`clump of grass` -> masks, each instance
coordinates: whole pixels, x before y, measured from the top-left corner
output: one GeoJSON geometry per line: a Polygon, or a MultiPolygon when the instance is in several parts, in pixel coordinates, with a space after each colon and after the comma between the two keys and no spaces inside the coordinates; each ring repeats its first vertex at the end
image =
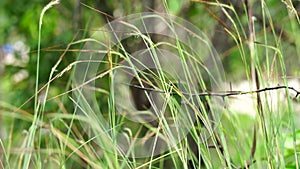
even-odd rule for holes
{"type": "MultiPolygon", "coordinates": [[[[205,77],[217,72],[206,68],[203,62],[191,48],[198,45],[191,43],[186,45],[180,41],[180,36],[174,32],[174,41],[154,41],[149,32],[141,33],[139,29],[131,35],[142,43],[152,59],[154,67],[149,68],[146,63],[141,62],[134,54],[127,51],[126,41],[113,46],[105,46],[105,33],[98,30],[94,37],[71,42],[53,67],[47,84],[39,90],[39,74],[40,46],[42,27],[42,19],[46,10],[59,1],[52,1],[42,10],[39,28],[39,39],[34,110],[34,114],[1,102],[0,106],[4,111],[4,115],[10,118],[29,122],[31,126],[28,131],[16,133],[12,125],[7,144],[0,140],[0,150],[4,157],[0,164],[2,168],[56,168],[167,168],[260,168],[264,167],[275,168],[299,168],[299,130],[295,126],[294,112],[288,88],[285,89],[287,108],[278,103],[279,110],[272,109],[268,103],[269,93],[252,92],[257,99],[253,100],[258,115],[253,119],[246,115],[241,115],[231,112],[225,107],[216,110],[224,110],[220,123],[210,114],[218,96],[213,96],[212,92],[221,95],[223,91],[208,91],[210,85],[205,77]],[[144,117],[158,117],[155,122],[138,124],[127,119],[123,116],[130,114],[127,100],[118,100],[116,96],[120,94],[130,95],[130,91],[122,91],[131,88],[140,90],[146,102],[154,108],[152,112],[148,111],[149,107],[143,105],[138,109],[146,111],[136,111],[134,115],[144,117]],[[176,66],[182,68],[183,78],[178,81],[166,72],[158,49],[167,49],[178,54],[181,64],[176,66]],[[122,133],[122,139],[127,141],[136,138],[154,138],[154,145],[164,141],[170,150],[160,154],[155,153],[155,149],[147,144],[147,140],[141,143],[141,149],[135,149],[132,144],[127,144],[123,147],[116,142],[118,133],[122,133]],[[71,46],[87,44],[93,49],[78,51],[78,59],[56,74],[56,70],[71,46]],[[52,82],[66,75],[69,70],[74,70],[65,92],[49,98],[52,82]],[[134,83],[118,83],[117,74],[121,72],[136,78],[134,83]],[[53,113],[45,114],[44,108],[50,101],[55,101],[59,108],[53,113]],[[169,138],[176,137],[170,130],[176,129],[178,135],[184,133],[181,141],[175,143],[169,138]],[[149,156],[138,158],[143,146],[149,146],[149,156]],[[187,124],[193,124],[187,135],[182,131],[187,124]],[[76,71],[93,69],[98,66],[94,74],[76,71]],[[105,58],[99,61],[93,54],[104,54],[105,58]],[[181,114],[185,109],[191,109],[194,114],[181,114]],[[82,79],[77,79],[71,83],[72,78],[82,74],[82,79]],[[39,93],[44,90],[45,97],[39,100],[39,93]],[[154,95],[160,100],[161,106],[153,99],[154,95]],[[203,133],[207,133],[211,137],[204,137],[203,133]],[[184,120],[180,122],[176,121],[178,117],[184,120]],[[84,65],[86,69],[80,69],[80,65],[84,65]],[[95,102],[90,103],[94,95],[95,102]],[[166,110],[166,114],[162,115],[162,110],[166,110]],[[174,129],[172,124],[178,125],[174,129]],[[181,107],[183,102],[185,106],[181,107]]],[[[275,81],[283,75],[284,84],[288,87],[287,70],[284,59],[285,53],[282,46],[282,34],[278,35],[267,2],[260,3],[262,18],[261,32],[256,32],[251,4],[245,4],[244,9],[248,19],[241,18],[234,6],[217,2],[198,1],[199,3],[220,8],[230,21],[233,26],[225,30],[235,43],[235,47],[244,65],[247,78],[254,90],[269,86],[268,80],[275,75],[275,81]],[[265,54],[264,61],[260,56],[265,54]],[[248,24],[245,29],[244,23],[248,24]]],[[[299,22],[298,16],[292,11],[289,17],[293,30],[299,22]]],[[[289,1],[284,0],[287,10],[296,11],[289,1]]],[[[164,20],[172,29],[179,23],[164,20]]],[[[209,44],[208,40],[199,35],[200,39],[203,44],[209,44]]],[[[211,77],[213,82],[220,82],[219,78],[211,77]]],[[[131,23],[125,23],[129,28],[136,28],[131,23]]],[[[168,9],[168,2],[164,1],[165,8],[168,9]]],[[[230,99],[222,98],[230,104],[230,99]]],[[[119,32],[111,32],[113,36],[119,32]]]]}

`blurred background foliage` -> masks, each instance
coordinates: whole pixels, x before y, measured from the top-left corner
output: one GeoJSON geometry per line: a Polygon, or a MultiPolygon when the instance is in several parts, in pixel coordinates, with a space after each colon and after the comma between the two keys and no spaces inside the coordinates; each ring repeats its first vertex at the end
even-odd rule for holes
{"type": "MultiPolygon", "coordinates": [[[[29,1],[11,0],[0,0],[0,45],[2,49],[0,60],[0,73],[1,85],[0,98],[2,102],[18,107],[27,101],[34,93],[38,39],[38,22],[42,8],[49,2],[45,0],[33,0],[29,1]],[[25,65],[4,64],[5,45],[13,45],[20,41],[31,50],[28,52],[29,60],[25,65]],[[21,70],[25,70],[28,75],[20,74],[24,78],[19,81],[15,81],[14,78],[21,70]]],[[[99,28],[109,21],[122,16],[140,12],[165,12],[166,7],[161,0],[81,0],[66,1],[62,0],[59,5],[46,12],[43,20],[42,37],[41,45],[42,49],[41,53],[40,74],[40,88],[47,83],[51,69],[67,47],[67,45],[73,41],[89,37],[92,32],[90,30],[99,28]]],[[[224,29],[225,26],[229,31],[235,32],[234,28],[230,21],[225,15],[220,8],[203,2],[192,2],[188,0],[169,0],[167,8],[170,13],[183,18],[194,24],[208,36],[222,59],[228,81],[238,81],[242,79],[246,79],[246,70],[250,71],[250,67],[246,67],[241,58],[239,50],[234,41],[224,29]]],[[[288,70],[289,76],[299,76],[299,60],[300,30],[296,19],[288,9],[287,5],[284,1],[274,0],[263,1],[267,4],[270,17],[275,27],[273,33],[268,25],[270,21],[266,21],[267,27],[268,45],[275,46],[277,42],[274,38],[274,34],[281,39],[282,51],[288,70]]],[[[221,3],[231,5],[236,11],[237,17],[234,13],[230,13],[236,23],[240,23],[239,31],[244,39],[243,44],[246,50],[246,55],[250,56],[247,45],[248,27],[248,19],[242,1],[238,0],[220,0],[221,3]]],[[[264,41],[263,25],[261,1],[251,1],[255,24],[256,34],[258,43],[264,41]]],[[[54,81],[50,89],[49,97],[53,97],[66,91],[66,87],[70,76],[66,75],[54,81]]],[[[65,55],[57,71],[59,72],[69,65],[73,61],[75,61],[82,44],[71,46],[71,50],[65,55]]],[[[262,47],[258,47],[258,53],[261,65],[266,64],[266,50],[262,47]]],[[[46,104],[46,112],[51,112],[59,110],[58,105],[54,100],[46,104]]],[[[33,98],[21,108],[33,114],[33,98]]],[[[300,5],[299,1],[292,1],[299,14],[300,5]]],[[[15,127],[16,132],[24,127],[20,124],[15,127]]],[[[269,50],[269,55],[275,51],[269,50]]],[[[266,71],[266,67],[262,66],[264,69],[262,72],[266,71]]],[[[250,63],[250,57],[246,58],[250,63]]],[[[15,121],[16,124],[21,121],[15,121]]]]}
{"type": "MultiPolygon", "coordinates": [[[[45,84],[48,80],[51,69],[68,44],[72,41],[81,39],[89,36],[88,29],[93,29],[101,27],[109,20],[130,14],[141,12],[165,12],[165,7],[161,1],[157,0],[150,1],[146,0],[108,0],[104,1],[84,0],[75,0],[73,1],[61,1],[59,5],[47,12],[43,19],[42,40],[41,44],[42,48],[42,52],[40,78],[41,85],[45,84]],[[102,14],[96,10],[103,12],[102,14]],[[107,17],[106,15],[114,17],[107,17]]],[[[31,96],[33,95],[33,90],[36,68],[36,52],[38,39],[38,22],[41,10],[49,2],[45,0],[21,1],[14,1],[2,0],[0,3],[0,44],[4,45],[22,41],[30,48],[30,59],[25,68],[30,76],[15,85],[11,80],[12,76],[20,69],[13,66],[7,66],[1,70],[2,74],[2,93],[5,93],[5,100],[14,105],[19,106],[31,96]]],[[[168,2],[168,8],[170,13],[188,20],[202,30],[210,39],[222,58],[229,80],[237,80],[246,77],[239,51],[232,38],[224,31],[224,25],[230,30],[234,30],[232,25],[229,20],[218,7],[198,2],[193,2],[186,0],[173,0],[168,2]]],[[[274,24],[276,32],[272,32],[268,29],[268,37],[269,44],[276,46],[273,33],[281,35],[282,40],[281,42],[284,49],[287,64],[289,64],[289,72],[294,73],[298,73],[294,70],[299,66],[294,62],[299,60],[296,49],[299,42],[299,25],[296,24],[296,20],[290,20],[289,14],[286,5],[283,1],[272,0],[264,2],[266,3],[274,24]]],[[[231,4],[237,13],[244,30],[240,30],[245,42],[248,35],[247,17],[242,1],[232,0],[222,0],[221,3],[231,4]]],[[[252,1],[253,14],[256,18],[255,26],[257,35],[257,42],[263,41],[263,23],[261,13],[260,1],[252,1]]],[[[63,68],[76,58],[77,52],[68,52],[59,68],[63,68]]],[[[64,90],[67,79],[62,79],[54,82],[53,88],[57,88],[55,94],[60,90],[64,90]]],[[[263,62],[265,52],[262,48],[259,57],[263,62]]],[[[293,1],[295,7],[299,10],[299,1],[293,1]]],[[[81,46],[76,45],[71,47],[77,49],[81,46]]],[[[237,19],[232,12],[232,18],[237,19]]],[[[33,104],[27,104],[28,107],[28,109],[33,104]]]]}

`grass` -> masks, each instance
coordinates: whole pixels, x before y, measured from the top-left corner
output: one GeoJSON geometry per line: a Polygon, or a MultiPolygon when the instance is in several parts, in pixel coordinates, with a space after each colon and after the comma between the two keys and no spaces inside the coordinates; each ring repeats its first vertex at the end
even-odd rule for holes
{"type": "MultiPolygon", "coordinates": [[[[231,97],[212,96],[209,91],[222,95],[224,91],[231,92],[226,86],[222,65],[211,46],[208,38],[195,28],[178,19],[172,20],[170,18],[152,14],[147,16],[131,15],[131,21],[125,22],[114,21],[96,31],[91,32],[92,37],[71,42],[53,67],[47,83],[39,90],[39,65],[42,34],[42,19],[46,11],[59,1],[52,1],[42,10],[39,26],[39,39],[35,95],[34,96],[34,113],[29,112],[1,101],[0,106],[3,112],[1,116],[7,122],[8,139],[0,140],[1,160],[1,168],[150,168],[299,168],[300,133],[295,121],[297,113],[288,87],[282,90],[286,97],[280,100],[280,90],[274,90],[252,94],[256,112],[255,118],[233,112],[225,106],[231,105],[231,97]],[[82,45],[82,50],[78,52],[78,58],[57,73],[58,67],[71,47],[76,45],[82,45]],[[68,76],[69,82],[62,94],[51,94],[52,84],[64,76],[68,76]],[[152,35],[157,21],[170,30],[160,39],[152,35]],[[27,124],[28,129],[18,133],[15,121],[27,124]],[[53,103],[57,105],[57,109],[50,113],[45,111],[46,106],[53,103]],[[132,88],[142,97],[137,100],[131,97],[132,88]],[[276,108],[271,105],[274,93],[278,93],[276,108]],[[133,108],[140,103],[140,110],[133,108]],[[188,32],[184,37],[182,31],[188,32]],[[44,98],[40,98],[43,92],[44,98]]],[[[278,34],[267,2],[261,1],[262,17],[261,32],[256,32],[258,23],[254,20],[252,4],[244,4],[243,8],[247,19],[241,17],[233,6],[216,2],[197,1],[207,7],[219,7],[233,26],[224,29],[235,43],[234,47],[242,61],[245,74],[252,90],[269,87],[276,82],[283,81],[284,86],[289,86],[288,71],[286,64],[283,37],[283,31],[291,31],[292,35],[297,36],[299,20],[290,1],[282,3],[289,15],[287,22],[291,24],[291,29],[283,30],[278,34]]],[[[168,12],[168,2],[164,0],[164,6],[168,12]]],[[[295,48],[299,50],[299,41],[295,41],[295,48]]]]}

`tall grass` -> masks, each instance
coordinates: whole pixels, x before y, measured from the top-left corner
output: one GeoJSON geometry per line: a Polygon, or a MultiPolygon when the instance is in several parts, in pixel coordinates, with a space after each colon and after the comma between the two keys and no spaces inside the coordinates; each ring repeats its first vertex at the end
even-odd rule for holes
{"type": "MultiPolygon", "coordinates": [[[[10,119],[30,122],[30,126],[28,131],[16,133],[12,124],[7,142],[0,140],[0,149],[3,156],[0,164],[2,168],[110,168],[260,168],[299,168],[299,154],[300,138],[295,119],[296,113],[288,87],[283,90],[286,97],[282,100],[280,91],[274,90],[258,93],[252,93],[256,114],[255,118],[230,111],[231,97],[226,96],[220,97],[211,95],[213,93],[223,95],[224,91],[233,92],[223,84],[219,84],[222,80],[215,77],[210,77],[212,82],[208,82],[209,76],[220,73],[206,67],[203,62],[191,48],[198,45],[181,43],[179,34],[172,32],[175,39],[169,41],[165,39],[157,42],[153,40],[148,32],[144,33],[129,22],[125,24],[136,31],[130,35],[138,42],[145,45],[146,52],[141,54],[151,58],[154,68],[150,68],[133,54],[127,51],[128,46],[126,40],[114,46],[106,46],[107,34],[99,30],[90,38],[78,40],[70,43],[53,68],[49,77],[48,83],[39,90],[39,65],[42,34],[42,20],[46,11],[59,1],[51,1],[43,10],[40,17],[36,83],[34,99],[34,114],[2,102],[0,104],[5,119],[10,119]],[[128,100],[119,100],[120,95],[130,95],[130,88],[141,92],[152,107],[153,111],[137,111],[132,114],[128,100]],[[164,70],[167,66],[163,63],[161,54],[166,54],[157,49],[166,49],[176,53],[181,62],[177,66],[182,69],[182,79],[178,80],[164,70]],[[78,44],[91,46],[78,51],[78,58],[57,73],[58,67],[71,47],[78,44]],[[68,85],[62,94],[50,95],[53,82],[68,74],[72,70],[68,85]],[[147,145],[147,140],[139,143],[141,147],[134,147],[135,138],[153,138],[155,144],[166,143],[168,150],[160,154],[156,153],[155,147],[147,145]],[[129,117],[134,116],[151,118],[158,117],[154,123],[138,123],[127,120],[124,116],[129,117]],[[119,74],[131,76],[136,79],[135,83],[120,83],[119,74]],[[53,112],[45,114],[45,105],[54,102],[59,108],[53,112]],[[211,115],[213,111],[219,111],[223,114],[220,122],[211,115]],[[147,152],[148,156],[140,158],[139,154],[146,145],[150,147],[147,152]],[[218,91],[209,91],[211,83],[216,83],[218,91]],[[193,124],[188,133],[184,133],[185,125],[193,124]],[[272,106],[274,92],[277,97],[276,107],[272,106]],[[119,132],[124,143],[120,145],[117,139],[119,132]],[[106,56],[101,60],[97,60],[97,53],[106,56]],[[181,137],[181,141],[173,143],[175,137],[181,137]],[[187,110],[192,110],[193,114],[183,114],[187,110]],[[215,105],[225,100],[225,105],[215,105]],[[86,73],[91,70],[96,70],[93,74],[86,73]],[[44,90],[44,98],[39,97],[44,90]],[[124,144],[130,140],[132,144],[124,144]],[[83,77],[74,80],[76,76],[83,77]],[[154,95],[158,100],[153,99],[154,95]]],[[[243,19],[233,6],[218,2],[197,1],[208,7],[216,7],[221,10],[231,23],[230,29],[225,28],[226,33],[232,38],[244,67],[245,76],[253,90],[269,87],[273,84],[281,81],[285,86],[289,85],[287,68],[285,62],[285,52],[283,46],[282,34],[278,34],[267,2],[261,1],[261,8],[262,24],[260,30],[256,32],[256,23],[253,13],[249,12],[252,8],[251,4],[245,4],[244,9],[248,19],[243,19]]],[[[284,1],[283,5],[286,10],[290,11],[289,22],[294,33],[299,32],[296,28],[299,24],[298,16],[290,1],[284,1]]],[[[204,44],[210,46],[208,40],[199,35],[192,35],[191,39],[196,37],[204,44]]],[[[169,24],[170,28],[175,28],[178,23],[169,21],[155,16],[169,24]]],[[[120,35],[118,31],[110,32],[117,40],[120,35]]],[[[168,12],[168,2],[164,0],[164,5],[168,12]]],[[[203,55],[214,53],[211,49],[203,55]]],[[[300,46],[298,41],[295,46],[300,46]]]]}

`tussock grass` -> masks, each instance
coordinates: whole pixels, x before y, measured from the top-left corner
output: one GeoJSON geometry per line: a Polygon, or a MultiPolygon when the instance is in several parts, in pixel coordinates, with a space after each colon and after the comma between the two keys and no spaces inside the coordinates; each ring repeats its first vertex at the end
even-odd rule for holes
{"type": "MultiPolygon", "coordinates": [[[[0,163],[1,168],[111,168],[256,168],[299,168],[299,162],[300,130],[296,128],[296,111],[293,106],[294,101],[290,96],[290,91],[286,88],[284,101],[277,92],[277,110],[268,104],[272,101],[273,91],[262,93],[252,93],[256,114],[254,118],[231,111],[224,105],[215,105],[223,101],[227,104],[231,104],[230,98],[224,97],[219,100],[209,95],[201,96],[196,94],[208,91],[212,84],[221,90],[212,92],[223,92],[230,89],[217,82],[223,81],[222,77],[210,77],[215,74],[222,76],[221,69],[216,72],[206,67],[203,62],[191,48],[194,44],[185,44],[180,41],[180,36],[174,32],[174,41],[163,41],[155,42],[147,32],[143,33],[129,22],[125,24],[136,31],[130,35],[144,45],[147,52],[141,54],[149,53],[154,66],[150,68],[146,63],[138,59],[136,55],[127,51],[126,39],[115,46],[107,46],[103,41],[106,34],[100,31],[90,38],[71,42],[53,67],[47,83],[39,90],[39,77],[40,43],[42,38],[42,19],[46,11],[59,1],[52,1],[42,10],[39,26],[39,39],[34,109],[33,113],[12,106],[4,102],[0,102],[3,117],[12,121],[16,120],[29,122],[28,131],[16,132],[15,126],[11,124],[7,140],[0,140],[0,151],[3,156],[0,163]],[[174,69],[172,75],[163,69],[167,68],[161,61],[163,52],[157,49],[166,49],[179,55],[180,63],[177,67],[182,68],[182,72],[174,69]],[[142,94],[147,103],[141,106],[142,111],[131,112],[129,100],[121,100],[117,98],[130,95],[130,88],[134,89],[142,94]],[[57,70],[65,55],[73,45],[82,45],[84,50],[78,51],[78,58],[57,73],[57,70]],[[54,81],[69,75],[68,71],[73,71],[64,93],[51,95],[51,88],[54,81]],[[156,149],[147,144],[147,139],[136,143],[141,147],[134,147],[134,138],[152,138],[157,146],[163,141],[169,150],[160,154],[156,154],[156,149]],[[135,77],[134,83],[119,83],[118,74],[135,77]],[[139,123],[127,119],[123,116],[131,117],[135,120],[146,120],[134,116],[151,118],[158,117],[155,121],[147,123],[139,123]],[[58,105],[58,109],[51,113],[45,112],[45,106],[53,102],[58,105]],[[148,156],[140,158],[143,148],[148,146],[148,156]],[[222,112],[222,118],[212,115],[212,109],[222,112]],[[105,54],[104,60],[99,60],[92,54],[105,54]],[[176,73],[183,73],[181,81],[173,77],[176,73]],[[121,137],[124,142],[123,146],[117,143],[117,136],[121,137]],[[188,133],[184,133],[184,126],[192,125],[188,133]],[[88,51],[84,51],[86,43],[92,48],[88,51]],[[180,137],[181,141],[173,143],[174,137],[180,137]],[[193,114],[182,114],[187,110],[192,110],[193,114]],[[96,67],[94,74],[86,73],[96,67]],[[148,110],[150,104],[152,108],[152,113],[148,110]],[[131,139],[131,144],[124,144],[131,139]],[[83,77],[74,80],[76,76],[83,77]],[[40,97],[43,90],[44,96],[40,97]],[[164,115],[162,110],[166,111],[164,115]]],[[[255,28],[256,24],[253,16],[251,4],[245,4],[244,9],[248,19],[242,18],[232,5],[217,2],[196,1],[201,4],[220,8],[231,24],[230,28],[225,28],[226,33],[232,38],[245,70],[243,70],[252,90],[268,87],[278,81],[283,81],[285,86],[289,86],[288,73],[285,61],[285,52],[283,46],[282,34],[278,34],[267,2],[261,1],[261,8],[262,24],[258,33],[255,28]]],[[[289,13],[289,22],[294,32],[298,32],[299,20],[298,16],[290,1],[283,1],[286,9],[289,13]]],[[[200,42],[209,46],[209,41],[198,34],[200,42]]],[[[173,30],[178,23],[170,22],[156,16],[166,22],[173,30]]],[[[165,7],[168,11],[168,2],[164,1],[165,7]]],[[[298,51],[299,40],[295,44],[298,51]]],[[[110,33],[118,37],[117,32],[110,33]]],[[[205,54],[214,52],[210,50],[205,54]]]]}

